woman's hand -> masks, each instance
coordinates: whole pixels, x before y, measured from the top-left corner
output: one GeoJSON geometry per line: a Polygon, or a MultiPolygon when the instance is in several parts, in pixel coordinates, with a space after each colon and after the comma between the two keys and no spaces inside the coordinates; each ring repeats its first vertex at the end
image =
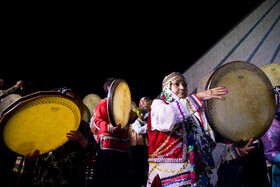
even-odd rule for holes
{"type": "Polygon", "coordinates": [[[116,132],[120,132],[121,130],[121,124],[119,123],[118,125],[113,127],[113,131],[116,132]]]}
{"type": "Polygon", "coordinates": [[[217,99],[225,100],[225,98],[221,96],[224,95],[228,93],[228,90],[225,89],[225,87],[217,87],[212,89],[206,90],[205,90],[202,92],[195,94],[202,100],[217,99]]]}
{"type": "Polygon", "coordinates": [[[88,142],[88,140],[84,137],[80,131],[70,131],[69,134],[68,132],[66,137],[70,140],[76,142],[77,142],[85,149],[86,149],[88,142]]]}

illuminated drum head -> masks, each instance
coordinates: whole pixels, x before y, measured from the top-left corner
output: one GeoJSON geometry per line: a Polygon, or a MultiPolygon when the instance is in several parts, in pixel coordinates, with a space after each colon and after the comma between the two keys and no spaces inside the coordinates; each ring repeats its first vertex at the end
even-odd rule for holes
{"type": "Polygon", "coordinates": [[[98,95],[94,94],[88,94],[88,95],[84,97],[83,102],[86,105],[90,112],[91,116],[94,114],[94,111],[96,107],[101,100],[101,99],[98,95]]]}
{"type": "Polygon", "coordinates": [[[131,93],[128,85],[125,80],[121,79],[117,79],[111,84],[110,89],[108,95],[108,103],[107,103],[109,119],[114,126],[121,124],[122,129],[123,128],[128,124],[129,118],[129,114],[131,110],[131,93]]]}
{"type": "Polygon", "coordinates": [[[271,82],[272,86],[280,86],[280,64],[270,63],[268,64],[266,64],[260,67],[260,68],[267,76],[271,82]]]}
{"type": "Polygon", "coordinates": [[[25,155],[29,153],[33,153],[35,150],[39,150],[41,155],[61,146],[68,141],[66,134],[72,130],[77,130],[81,120],[81,116],[79,108],[74,101],[58,92],[39,92],[23,97],[13,104],[10,108],[5,109],[0,121],[2,138],[5,145],[8,148],[12,151],[21,155],[25,155]]]}
{"type": "Polygon", "coordinates": [[[265,74],[256,66],[247,62],[236,61],[225,64],[215,71],[209,79],[205,87],[207,89],[213,89],[212,88],[225,86],[230,91],[224,96],[227,100],[212,99],[205,102],[205,111],[208,121],[215,132],[219,134],[224,138],[232,142],[246,142],[251,138],[258,139],[267,131],[271,124],[275,114],[275,99],[273,87],[265,74]]]}

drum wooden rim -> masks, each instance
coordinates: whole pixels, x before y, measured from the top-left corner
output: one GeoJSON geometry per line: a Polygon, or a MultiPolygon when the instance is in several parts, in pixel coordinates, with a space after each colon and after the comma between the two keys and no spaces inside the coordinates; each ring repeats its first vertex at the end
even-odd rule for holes
{"type": "Polygon", "coordinates": [[[3,98],[3,101],[1,101],[0,106],[0,116],[4,110],[15,102],[19,99],[23,97],[22,96],[18,94],[11,94],[3,98]]]}

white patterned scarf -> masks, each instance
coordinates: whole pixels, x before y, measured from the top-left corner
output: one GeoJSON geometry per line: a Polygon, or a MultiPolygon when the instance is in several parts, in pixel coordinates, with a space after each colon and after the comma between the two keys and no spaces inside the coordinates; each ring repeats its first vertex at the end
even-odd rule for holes
{"type": "Polygon", "coordinates": [[[171,85],[174,81],[178,80],[182,80],[185,81],[185,79],[183,75],[178,72],[173,72],[165,77],[162,83],[162,87],[161,98],[167,102],[167,103],[171,103],[175,101],[175,100],[179,100],[182,98],[179,98],[176,94],[171,91],[171,85]]]}

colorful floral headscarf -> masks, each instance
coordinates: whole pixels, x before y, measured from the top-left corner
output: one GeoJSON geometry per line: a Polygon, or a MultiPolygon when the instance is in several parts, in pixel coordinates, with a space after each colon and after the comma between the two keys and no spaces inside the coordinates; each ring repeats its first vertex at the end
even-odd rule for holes
{"type": "Polygon", "coordinates": [[[176,94],[171,91],[171,83],[175,82],[173,81],[181,80],[185,81],[185,79],[183,75],[178,72],[173,72],[165,77],[162,83],[162,89],[161,98],[167,102],[170,103],[176,100],[180,100],[180,99],[176,94]]]}
{"type": "Polygon", "coordinates": [[[150,98],[146,97],[142,97],[139,102],[139,107],[147,111],[151,110],[150,109],[150,107],[152,100],[150,98]]]}
{"type": "Polygon", "coordinates": [[[145,102],[146,98],[147,97],[142,97],[139,102],[139,107],[145,107],[145,104],[146,100],[145,102]]]}

